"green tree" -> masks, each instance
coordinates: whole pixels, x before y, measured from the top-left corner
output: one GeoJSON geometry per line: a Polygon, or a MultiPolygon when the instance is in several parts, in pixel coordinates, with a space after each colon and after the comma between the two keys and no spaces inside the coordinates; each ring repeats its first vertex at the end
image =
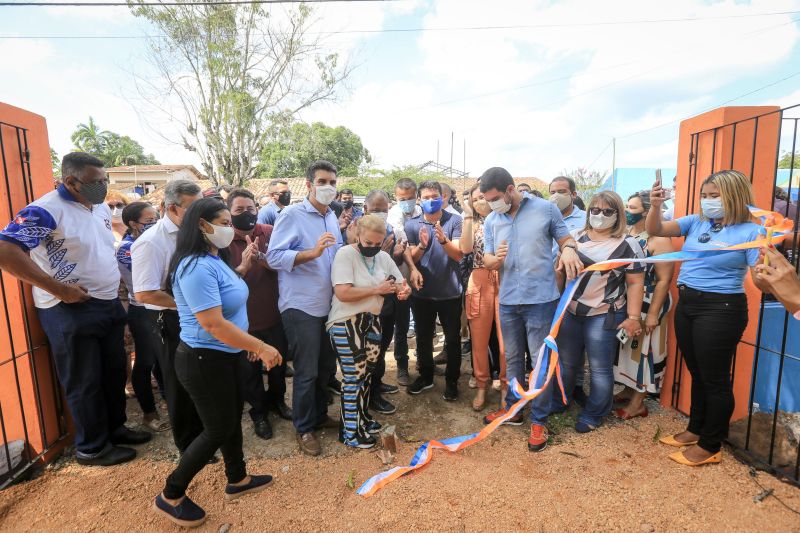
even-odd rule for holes
{"type": "Polygon", "coordinates": [[[60,179],[61,175],[61,164],[60,159],[57,153],[54,149],[50,148],[51,162],[52,170],[54,179],[60,179]]]}
{"type": "Polygon", "coordinates": [[[578,194],[587,204],[592,195],[596,193],[607,179],[608,175],[607,171],[600,172],[595,170],[590,171],[582,166],[572,170],[563,170],[562,175],[572,178],[575,181],[578,194]]]}
{"type": "Polygon", "coordinates": [[[153,129],[166,131],[163,136],[198,154],[204,171],[215,184],[226,183],[241,185],[256,175],[259,159],[265,145],[301,110],[319,101],[331,99],[341,81],[349,75],[351,69],[326,47],[321,34],[313,35],[307,30],[313,22],[311,8],[303,3],[293,7],[258,4],[219,5],[210,3],[149,6],[138,0],[128,0],[134,15],[147,19],[160,34],[149,40],[149,60],[156,73],[149,72],[137,78],[139,94],[151,109],[145,111],[147,118],[162,117],[174,131],[174,135],[160,125],[153,129]]]}
{"type": "Polygon", "coordinates": [[[113,167],[127,165],[150,165],[159,164],[153,154],[144,154],[144,149],[139,143],[128,136],[123,136],[109,132],[108,139],[106,145],[101,157],[107,167],[113,167]]]}
{"type": "Polygon", "coordinates": [[[72,134],[71,138],[76,150],[93,154],[99,154],[103,152],[108,140],[109,132],[101,129],[90,115],[88,123],[80,123],[72,134]]]}
{"type": "Polygon", "coordinates": [[[303,176],[308,164],[317,159],[325,159],[336,165],[340,176],[357,176],[360,170],[372,162],[371,154],[363,145],[359,136],[344,126],[330,127],[320,122],[311,124],[296,122],[281,130],[276,137],[263,146],[257,173],[261,177],[270,179],[303,176]]]}
{"type": "MultiPolygon", "coordinates": [[[[792,162],[792,158],[793,154],[787,150],[780,158],[778,162],[778,169],[789,169],[792,162]]],[[[800,168],[800,151],[794,153],[794,168],[796,169],[800,168]]]]}
{"type": "Polygon", "coordinates": [[[106,130],[101,130],[91,116],[87,124],[81,123],[72,134],[71,138],[75,146],[74,150],[90,153],[101,159],[107,167],[112,167],[126,165],[137,165],[160,164],[152,154],[145,154],[144,149],[139,143],[128,136],[122,135],[106,130]]]}
{"type": "Polygon", "coordinates": [[[355,195],[365,195],[373,189],[378,189],[386,191],[393,198],[394,188],[396,182],[403,178],[409,178],[413,180],[418,184],[426,180],[443,180],[448,181],[444,175],[439,173],[422,172],[417,166],[406,166],[404,167],[395,167],[389,170],[377,169],[371,169],[366,171],[354,179],[347,181],[343,187],[352,189],[355,195]]]}

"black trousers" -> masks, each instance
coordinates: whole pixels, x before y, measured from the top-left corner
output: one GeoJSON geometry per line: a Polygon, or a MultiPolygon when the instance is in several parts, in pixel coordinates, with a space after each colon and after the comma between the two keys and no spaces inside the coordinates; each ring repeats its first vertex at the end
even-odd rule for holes
{"type": "MultiPolygon", "coordinates": [[[[392,343],[392,338],[394,335],[394,327],[397,316],[396,312],[398,300],[396,295],[385,296],[385,302],[379,318],[381,325],[381,340],[380,351],[378,354],[378,359],[375,364],[375,369],[372,373],[372,379],[371,383],[372,391],[370,398],[380,398],[381,394],[381,386],[383,383],[383,377],[386,373],[386,353],[392,343]]],[[[408,352],[406,352],[406,361],[408,361],[408,352]]]]}
{"type": "Polygon", "coordinates": [[[249,415],[254,422],[262,420],[267,416],[268,409],[285,401],[286,387],[285,379],[287,362],[285,358],[288,351],[288,343],[281,323],[273,327],[258,331],[251,331],[250,334],[276,348],[284,359],[280,365],[268,371],[268,390],[264,390],[264,382],[262,370],[263,364],[261,360],[253,362],[247,360],[247,354],[243,354],[240,358],[239,371],[239,382],[244,400],[250,405],[249,415]]]}
{"type": "Polygon", "coordinates": [[[161,340],[160,346],[157,346],[156,355],[161,370],[164,387],[164,393],[174,441],[179,452],[183,453],[194,439],[203,431],[203,425],[192,400],[178,378],[175,369],[175,354],[180,341],[180,329],[178,312],[170,310],[159,311],[155,310],[147,310],[152,324],[154,338],[161,340]]]}
{"type": "Polygon", "coordinates": [[[462,305],[460,297],[444,300],[437,300],[423,299],[411,296],[411,305],[414,316],[417,339],[417,357],[420,367],[420,375],[427,380],[432,380],[434,374],[433,351],[433,344],[436,328],[436,319],[438,315],[445,337],[445,345],[455,348],[447,351],[447,361],[445,373],[446,380],[450,382],[456,382],[460,375],[461,356],[460,343],[460,322],[462,305]]]}
{"type": "Polygon", "coordinates": [[[409,360],[408,353],[409,352],[407,335],[410,327],[411,309],[411,304],[410,299],[401,301],[394,297],[394,325],[393,329],[394,335],[394,355],[398,368],[402,368],[407,369],[409,360]]]}
{"type": "Polygon", "coordinates": [[[168,499],[178,499],[184,495],[191,481],[206,465],[217,449],[222,451],[228,483],[238,483],[247,476],[242,446],[243,442],[241,422],[243,402],[238,383],[239,361],[243,354],[207,349],[192,348],[181,342],[175,354],[175,370],[179,380],[190,397],[200,417],[204,428],[185,450],[176,469],[168,476],[163,493],[168,499]]]}
{"type": "Polygon", "coordinates": [[[731,374],[732,360],[748,321],[746,296],[742,294],[724,294],[698,291],[682,285],[678,287],[680,296],[674,319],[677,342],[692,378],[690,418],[687,430],[699,436],[698,446],[712,453],[717,453],[721,448],[721,444],[728,434],[729,424],[734,408],[731,374]]]}
{"type": "MultiPolygon", "coordinates": [[[[160,348],[158,339],[152,335],[151,323],[144,306],[130,305],[127,316],[127,322],[134,340],[136,357],[131,373],[131,383],[138,402],[144,414],[151,414],[156,412],[155,398],[151,384],[151,376],[155,367],[156,353],[160,348]]],[[[159,387],[163,386],[159,381],[159,387]]]]}
{"type": "Polygon", "coordinates": [[[66,398],[75,426],[75,445],[79,456],[91,457],[104,451],[109,445],[109,437],[123,426],[126,420],[126,401],[124,391],[126,376],[126,360],[123,341],[125,320],[125,312],[119,300],[101,300],[92,298],[84,302],[72,304],[61,303],[46,309],[37,309],[40,322],[47,336],[58,379],[64,388],[66,398]]]}

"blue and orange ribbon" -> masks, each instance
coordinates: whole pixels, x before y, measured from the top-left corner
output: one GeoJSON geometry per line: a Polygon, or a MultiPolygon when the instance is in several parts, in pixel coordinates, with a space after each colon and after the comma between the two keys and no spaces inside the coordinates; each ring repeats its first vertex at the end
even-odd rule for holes
{"type": "Polygon", "coordinates": [[[762,237],[756,240],[732,246],[699,250],[683,250],[644,259],[609,260],[596,263],[586,268],[574,279],[568,282],[558,304],[549,333],[540,348],[536,365],[529,375],[529,389],[525,389],[515,378],[509,383],[509,391],[517,400],[504,415],[496,419],[475,433],[439,440],[431,440],[419,447],[408,466],[395,467],[371,477],[356,491],[360,495],[368,498],[399,477],[426,466],[432,459],[434,449],[441,449],[451,452],[456,452],[481,441],[490,435],[507,420],[514,417],[525,405],[543,392],[555,375],[564,404],[566,400],[558,357],[557,336],[568,306],[573,297],[579,281],[585,275],[594,271],[607,271],[632,263],[646,263],[677,262],[697,260],[715,253],[757,248],[781,243],[793,228],[793,222],[776,212],[750,207],[751,214],[761,222],[760,233],[762,237]]]}

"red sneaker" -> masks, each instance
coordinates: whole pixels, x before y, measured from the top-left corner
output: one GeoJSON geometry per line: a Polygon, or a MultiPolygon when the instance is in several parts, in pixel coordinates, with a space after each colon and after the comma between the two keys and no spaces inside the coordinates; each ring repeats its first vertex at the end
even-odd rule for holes
{"type": "MultiPolygon", "coordinates": [[[[498,418],[502,417],[508,413],[507,409],[502,408],[498,410],[490,413],[484,417],[483,422],[488,425],[498,418]]],[[[521,426],[523,421],[523,416],[521,412],[518,412],[515,416],[505,421],[502,425],[521,426]]]]}
{"type": "Polygon", "coordinates": [[[544,450],[547,446],[549,435],[547,428],[544,425],[532,424],[531,429],[530,436],[528,440],[528,451],[537,452],[544,450]]]}

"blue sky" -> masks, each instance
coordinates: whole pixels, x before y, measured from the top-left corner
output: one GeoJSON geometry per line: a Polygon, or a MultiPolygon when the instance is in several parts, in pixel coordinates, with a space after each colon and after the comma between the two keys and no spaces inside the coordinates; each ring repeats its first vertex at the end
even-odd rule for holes
{"type": "MultiPolygon", "coordinates": [[[[449,163],[451,131],[455,135],[454,166],[462,167],[466,140],[466,168],[475,176],[491,165],[506,166],[514,175],[551,178],[562,169],[590,165],[602,171],[611,167],[610,138],[617,137],[617,166],[676,167],[678,121],[765,86],[775,84],[729,105],[800,104],[800,75],[776,84],[800,69],[800,0],[702,2],[690,0],[663,2],[620,0],[616,2],[500,0],[491,3],[475,0],[404,0],[384,3],[331,4],[317,7],[317,31],[384,30],[390,28],[460,28],[482,26],[527,26],[502,29],[337,34],[328,38],[328,46],[359,66],[335,102],[320,104],[303,112],[300,118],[347,126],[360,135],[380,166],[415,164],[435,158],[438,139],[441,162],[449,163]],[[697,19],[674,22],[640,22],[666,19],[697,19]]],[[[195,163],[193,155],[159,136],[136,96],[132,73],[147,73],[142,39],[9,39],[13,36],[140,36],[154,31],[122,8],[19,8],[0,8],[0,101],[35,111],[48,119],[51,144],[61,155],[70,149],[69,133],[92,114],[101,127],[136,138],[164,163],[195,163]]]]}

